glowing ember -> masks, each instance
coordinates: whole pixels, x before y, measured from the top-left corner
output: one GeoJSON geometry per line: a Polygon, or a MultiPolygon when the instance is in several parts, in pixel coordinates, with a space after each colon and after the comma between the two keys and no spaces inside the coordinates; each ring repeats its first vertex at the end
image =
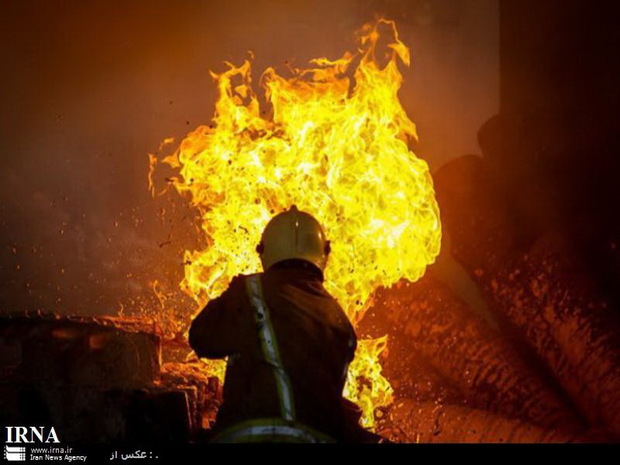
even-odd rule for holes
{"type": "MultiPolygon", "coordinates": [[[[313,60],[309,69],[292,69],[292,77],[284,78],[271,67],[264,72],[262,80],[271,115],[267,118],[251,85],[251,66],[248,60],[238,67],[228,63],[229,69],[221,74],[212,74],[217,83],[219,93],[212,125],[198,127],[184,139],[176,152],[161,162],[179,171],[180,177],[173,185],[181,194],[186,194],[201,215],[201,225],[208,244],[204,250],[185,252],[185,277],[180,286],[201,305],[221,294],[235,275],[259,272],[261,268],[255,247],[266,224],[273,215],[295,204],[301,210],[310,212],[322,223],[333,246],[326,272],[326,287],[338,300],[354,323],[359,321],[370,304],[370,296],[378,286],[389,286],[403,278],[414,281],[420,278],[439,252],[441,229],[438,210],[427,164],[408,149],[407,141],[416,137],[415,126],[402,107],[397,96],[402,80],[396,61],[409,65],[409,50],[399,39],[394,22],[381,20],[363,27],[360,36],[360,51],[333,61],[323,58],[313,60]],[[375,59],[380,27],[392,31],[392,42],[387,45],[388,61],[382,68],[375,59]]],[[[385,344],[384,338],[373,341],[361,341],[356,360],[352,365],[345,394],[363,408],[365,425],[372,426],[374,408],[391,403],[391,387],[381,375],[378,357],[385,344]]],[[[151,157],[149,181],[158,159],[151,157]]]]}

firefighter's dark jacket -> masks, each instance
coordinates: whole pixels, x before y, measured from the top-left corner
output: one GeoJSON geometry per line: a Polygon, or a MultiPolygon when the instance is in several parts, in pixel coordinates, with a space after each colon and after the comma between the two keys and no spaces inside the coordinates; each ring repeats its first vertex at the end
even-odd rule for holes
{"type": "MultiPolygon", "coordinates": [[[[353,358],[357,342],[354,329],[339,304],[325,289],[320,271],[311,266],[302,266],[299,261],[287,261],[276,265],[260,275],[264,299],[269,311],[278,346],[282,364],[289,377],[294,398],[297,421],[340,440],[346,428],[342,405],[342,393],[347,365],[353,358]]],[[[199,357],[216,358],[229,357],[222,403],[213,432],[217,432],[247,420],[280,417],[280,406],[273,369],[264,358],[250,300],[246,291],[245,276],[236,276],[221,296],[209,302],[203,311],[194,319],[189,332],[189,343],[199,357]]]]}

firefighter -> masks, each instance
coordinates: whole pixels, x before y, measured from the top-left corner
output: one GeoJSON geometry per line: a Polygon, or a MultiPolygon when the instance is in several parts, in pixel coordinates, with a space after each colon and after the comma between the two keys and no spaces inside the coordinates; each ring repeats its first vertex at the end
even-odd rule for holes
{"type": "Polygon", "coordinates": [[[213,430],[212,442],[333,442],[350,441],[359,436],[359,411],[353,411],[349,402],[343,400],[342,393],[349,364],[353,358],[357,342],[355,331],[340,305],[323,287],[324,271],[331,247],[319,222],[311,215],[293,206],[270,220],[257,247],[264,273],[236,276],[221,296],[209,302],[193,321],[189,333],[189,343],[198,356],[217,359],[228,357],[222,401],[213,430]]]}

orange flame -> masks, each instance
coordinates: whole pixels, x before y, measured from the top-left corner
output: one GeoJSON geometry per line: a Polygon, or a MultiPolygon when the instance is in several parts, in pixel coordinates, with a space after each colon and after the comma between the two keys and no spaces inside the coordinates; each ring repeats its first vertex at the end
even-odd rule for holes
{"type": "MultiPolygon", "coordinates": [[[[201,226],[208,244],[204,250],[186,251],[183,289],[201,305],[222,293],[235,275],[258,272],[261,268],[255,247],[266,224],[274,214],[289,208],[293,204],[312,214],[322,223],[333,246],[326,272],[326,287],[338,300],[354,323],[359,321],[370,304],[373,291],[380,286],[389,286],[403,278],[415,282],[439,253],[441,228],[429,167],[408,148],[408,141],[417,137],[415,126],[403,109],[397,95],[402,82],[398,60],[409,66],[409,49],[400,41],[394,21],[380,20],[362,27],[359,51],[336,60],[314,59],[309,69],[292,69],[292,77],[285,78],[269,67],[262,75],[262,84],[273,115],[267,117],[252,86],[250,60],[237,67],[227,62],[228,71],[213,75],[219,91],[212,125],[198,127],[184,139],[175,153],[161,161],[182,175],[173,185],[179,192],[187,195],[201,215],[201,226]],[[390,29],[393,41],[387,45],[389,58],[382,68],[375,57],[381,27],[390,29]]],[[[378,358],[386,343],[384,338],[372,341],[360,341],[358,353],[351,367],[345,394],[364,409],[363,423],[371,428],[374,423],[374,409],[391,403],[391,386],[381,375],[378,358]]],[[[154,192],[151,175],[156,163],[150,158],[149,188],[154,192]]]]}

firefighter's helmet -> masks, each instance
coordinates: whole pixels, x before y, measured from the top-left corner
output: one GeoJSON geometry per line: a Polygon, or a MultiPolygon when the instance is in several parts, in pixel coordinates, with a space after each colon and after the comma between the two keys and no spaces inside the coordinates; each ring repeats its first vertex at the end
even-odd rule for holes
{"type": "Polygon", "coordinates": [[[311,215],[298,209],[294,204],[289,210],[278,214],[270,220],[263,232],[261,240],[257,248],[265,271],[275,264],[284,260],[293,259],[301,259],[311,263],[323,271],[325,267],[330,249],[330,243],[326,239],[323,229],[318,221],[311,215]]]}

